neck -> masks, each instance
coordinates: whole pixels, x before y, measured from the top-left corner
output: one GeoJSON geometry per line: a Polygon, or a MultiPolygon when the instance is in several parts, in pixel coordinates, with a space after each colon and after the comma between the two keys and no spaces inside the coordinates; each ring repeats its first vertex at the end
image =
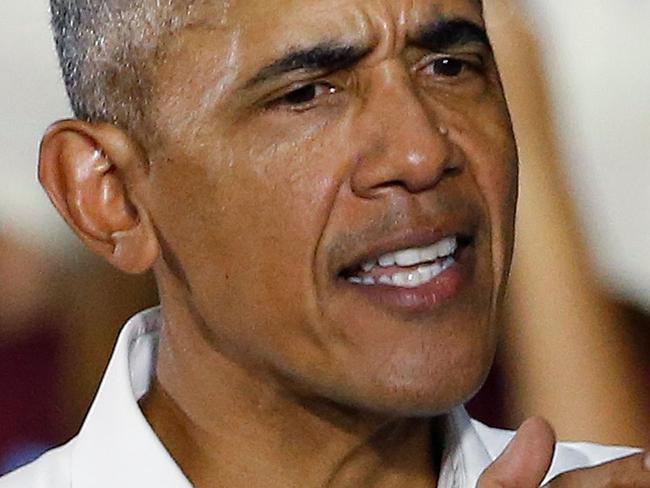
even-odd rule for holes
{"type": "Polygon", "coordinates": [[[397,418],[374,414],[335,405],[325,400],[297,396],[270,379],[231,361],[200,338],[200,330],[177,322],[191,320],[191,314],[176,313],[171,316],[165,308],[165,322],[173,327],[163,326],[155,382],[141,403],[144,413],[163,443],[196,488],[219,486],[256,488],[295,487],[427,487],[435,486],[442,447],[442,423],[423,418],[397,418]]]}

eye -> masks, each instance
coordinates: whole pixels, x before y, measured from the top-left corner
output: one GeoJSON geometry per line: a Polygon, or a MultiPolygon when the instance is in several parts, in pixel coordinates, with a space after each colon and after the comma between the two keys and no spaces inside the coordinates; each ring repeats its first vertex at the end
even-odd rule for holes
{"type": "Polygon", "coordinates": [[[271,102],[271,105],[284,106],[291,109],[298,110],[310,108],[319,98],[329,95],[332,95],[338,92],[337,88],[332,84],[325,82],[314,82],[295,88],[282,96],[271,102]]]}
{"type": "Polygon", "coordinates": [[[474,62],[458,57],[444,56],[442,57],[437,57],[424,68],[424,72],[428,75],[441,79],[454,79],[463,76],[468,70],[477,71],[481,71],[481,60],[474,62]]]}
{"type": "Polygon", "coordinates": [[[455,58],[446,57],[444,58],[439,58],[434,61],[431,66],[431,70],[435,73],[447,77],[455,77],[460,75],[464,70],[466,66],[463,60],[455,58]]]}

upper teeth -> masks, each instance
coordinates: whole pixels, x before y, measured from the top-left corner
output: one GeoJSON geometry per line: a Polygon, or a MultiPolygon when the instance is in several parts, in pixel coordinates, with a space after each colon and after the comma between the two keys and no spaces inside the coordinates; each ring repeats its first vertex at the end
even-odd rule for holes
{"type": "Polygon", "coordinates": [[[410,248],[384,254],[376,260],[366,262],[362,264],[362,270],[367,273],[371,271],[378,265],[384,268],[396,265],[404,267],[413,266],[433,261],[453,255],[458,248],[457,237],[453,236],[441,240],[427,247],[415,248],[410,248]]]}

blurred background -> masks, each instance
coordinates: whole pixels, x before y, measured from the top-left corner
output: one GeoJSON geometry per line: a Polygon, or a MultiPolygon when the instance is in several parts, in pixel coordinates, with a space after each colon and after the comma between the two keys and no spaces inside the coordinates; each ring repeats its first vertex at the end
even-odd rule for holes
{"type": "MultiPolygon", "coordinates": [[[[494,425],[513,428],[530,414],[541,414],[550,419],[563,439],[588,439],[612,443],[650,446],[650,66],[647,49],[650,44],[650,0],[486,0],[490,32],[502,71],[521,152],[522,166],[518,243],[498,362],[483,391],[470,406],[472,413],[494,425]]],[[[0,474],[34,457],[47,448],[64,442],[76,432],[92,399],[120,327],[131,314],[157,302],[152,277],[124,277],[85,251],[51,207],[35,178],[39,138],[50,123],[70,115],[49,29],[48,0],[7,1],[0,19],[0,315],[0,474]]]]}

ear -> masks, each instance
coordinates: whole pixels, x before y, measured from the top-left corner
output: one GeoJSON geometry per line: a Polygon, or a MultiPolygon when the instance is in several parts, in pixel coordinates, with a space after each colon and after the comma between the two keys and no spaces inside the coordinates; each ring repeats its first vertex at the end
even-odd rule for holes
{"type": "Polygon", "coordinates": [[[137,144],[123,131],[109,124],[92,124],[77,120],[67,120],[56,123],[46,132],[41,145],[39,168],[39,179],[54,205],[69,225],[91,250],[107,259],[113,265],[126,273],[141,273],[151,268],[159,255],[158,241],[147,211],[137,194],[147,183],[147,157],[137,144]]]}

